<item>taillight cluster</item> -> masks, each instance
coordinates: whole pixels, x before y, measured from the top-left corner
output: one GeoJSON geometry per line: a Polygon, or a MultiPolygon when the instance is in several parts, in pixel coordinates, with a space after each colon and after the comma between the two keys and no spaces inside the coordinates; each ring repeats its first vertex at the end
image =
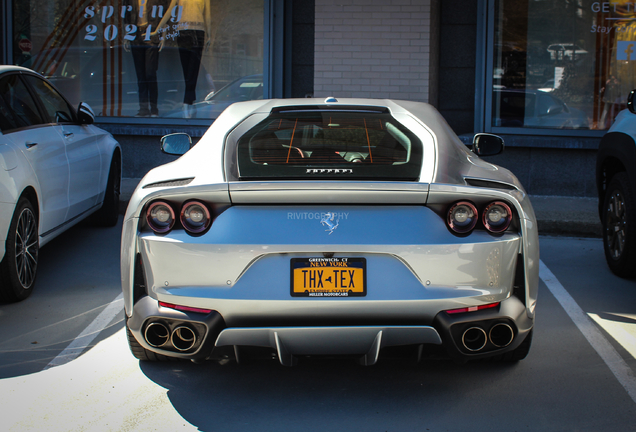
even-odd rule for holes
{"type": "Polygon", "coordinates": [[[481,218],[476,206],[471,201],[459,201],[449,206],[447,217],[447,226],[454,232],[458,234],[469,234],[476,226],[480,219],[485,229],[492,233],[496,234],[504,232],[509,226],[512,220],[512,212],[510,206],[504,202],[500,201],[494,201],[487,204],[481,212],[481,218]]]}
{"type": "MultiPolygon", "coordinates": [[[[188,232],[192,234],[198,234],[202,233],[208,229],[212,222],[212,214],[207,205],[199,201],[186,201],[181,207],[179,213],[179,220],[183,228],[188,232]]],[[[155,233],[164,234],[173,229],[176,221],[175,211],[170,203],[163,201],[154,201],[147,206],[146,213],[146,220],[148,225],[155,233]]]]}

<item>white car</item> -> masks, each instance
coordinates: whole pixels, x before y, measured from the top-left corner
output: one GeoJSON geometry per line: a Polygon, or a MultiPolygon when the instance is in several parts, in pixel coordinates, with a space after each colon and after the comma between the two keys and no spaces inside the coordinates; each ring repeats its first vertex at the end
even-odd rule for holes
{"type": "Polygon", "coordinates": [[[258,100],[230,104],[191,150],[191,138],[183,133],[163,137],[162,150],[183,157],[148,172],[132,195],[123,224],[121,259],[122,283],[129,345],[134,356],[143,361],[161,361],[173,358],[196,360],[235,358],[238,363],[256,351],[272,351],[283,365],[292,365],[305,356],[355,356],[365,365],[374,364],[387,348],[401,346],[420,357],[445,348],[449,356],[460,361],[485,358],[512,362],[525,358],[530,348],[538,287],[539,246],[536,220],[527,194],[513,173],[479,158],[503,151],[503,139],[490,134],[476,134],[471,152],[456,136],[438,112],[428,104],[409,101],[331,98],[258,100]]]}
{"type": "Polygon", "coordinates": [[[81,102],[76,111],[59,92],[42,76],[28,69],[15,66],[0,66],[0,301],[21,301],[31,294],[37,275],[39,248],[78,222],[93,214],[98,224],[110,226],[117,224],[121,175],[121,148],[112,135],[92,125],[95,116],[89,106],[81,102]]]}

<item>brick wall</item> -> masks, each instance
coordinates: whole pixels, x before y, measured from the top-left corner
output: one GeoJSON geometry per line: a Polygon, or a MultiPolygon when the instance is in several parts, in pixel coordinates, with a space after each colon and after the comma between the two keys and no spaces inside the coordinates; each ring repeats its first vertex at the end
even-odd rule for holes
{"type": "Polygon", "coordinates": [[[427,102],[436,104],[436,89],[437,51],[436,35],[438,30],[436,8],[437,0],[315,0],[315,11],[314,96],[361,97],[403,99],[427,102]]]}

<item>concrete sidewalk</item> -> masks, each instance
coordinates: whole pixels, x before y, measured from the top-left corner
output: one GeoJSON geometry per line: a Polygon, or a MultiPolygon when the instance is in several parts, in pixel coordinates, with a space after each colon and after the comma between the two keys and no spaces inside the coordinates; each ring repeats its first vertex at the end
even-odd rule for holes
{"type": "MultiPolygon", "coordinates": [[[[602,229],[598,213],[598,200],[594,198],[562,197],[551,196],[530,196],[537,219],[540,235],[551,235],[577,237],[601,237],[602,229]]],[[[136,178],[122,178],[120,201],[120,212],[124,213],[131,195],[140,180],[136,178]]]]}
{"type": "Polygon", "coordinates": [[[562,197],[552,196],[532,196],[531,194],[530,198],[536,215],[540,235],[555,235],[577,237],[601,237],[602,233],[602,227],[599,216],[597,198],[562,197]]]}

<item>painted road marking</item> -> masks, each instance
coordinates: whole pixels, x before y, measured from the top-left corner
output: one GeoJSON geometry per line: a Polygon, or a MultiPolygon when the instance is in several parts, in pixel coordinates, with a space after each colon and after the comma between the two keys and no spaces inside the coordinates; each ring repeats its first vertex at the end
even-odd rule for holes
{"type": "Polygon", "coordinates": [[[632,357],[636,359],[636,315],[627,315],[606,313],[605,315],[613,318],[604,318],[596,314],[588,313],[587,315],[616,340],[632,357]]]}
{"type": "Polygon", "coordinates": [[[46,370],[52,367],[65,364],[77,358],[90,344],[101,331],[105,329],[108,325],[123,308],[123,294],[119,294],[84,330],[81,334],[77,337],[57,356],[43,369],[46,370]]]}
{"type": "Polygon", "coordinates": [[[556,277],[542,261],[540,261],[540,277],[545,284],[590,344],[604,361],[620,383],[625,389],[634,402],[636,402],[636,378],[632,371],[623,359],[581,308],[561,284],[556,277]]]}
{"type": "MultiPolygon", "coordinates": [[[[604,361],[635,403],[636,401],[636,378],[627,364],[591,320],[593,320],[612,335],[617,335],[617,340],[630,354],[636,358],[636,339],[631,331],[636,324],[620,323],[600,318],[598,315],[585,313],[545,264],[540,260],[540,278],[548,288],[586,339],[604,361]]],[[[78,357],[123,308],[123,295],[119,294],[95,319],[91,324],[45,367],[45,370],[49,368],[67,363],[78,357]]]]}

